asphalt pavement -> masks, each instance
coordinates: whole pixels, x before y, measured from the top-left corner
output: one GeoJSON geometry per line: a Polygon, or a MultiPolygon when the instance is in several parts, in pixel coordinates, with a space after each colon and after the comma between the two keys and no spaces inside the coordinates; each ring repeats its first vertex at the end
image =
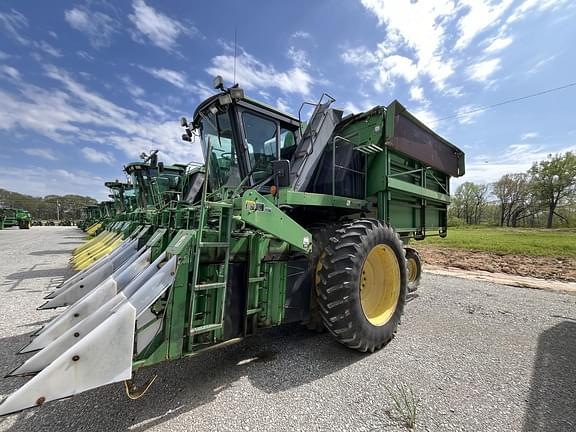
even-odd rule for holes
{"type": "MultiPolygon", "coordinates": [[[[397,337],[381,351],[367,356],[342,347],[327,334],[314,334],[297,325],[267,330],[238,344],[146,370],[136,379],[142,382],[155,373],[159,376],[145,396],[135,402],[126,398],[122,384],[114,384],[0,419],[0,431],[225,431],[252,430],[407,431],[393,401],[403,387],[414,394],[417,431],[576,431],[576,296],[426,274],[420,290],[410,298],[397,337]]],[[[29,335],[58,312],[36,310],[50,290],[72,274],[67,262],[73,249],[82,243],[85,235],[75,227],[34,227],[29,230],[8,229],[0,232],[0,376],[16,368],[26,357],[14,354],[29,341],[29,335]]],[[[0,379],[0,399],[27,381],[23,378],[0,379]]]]}

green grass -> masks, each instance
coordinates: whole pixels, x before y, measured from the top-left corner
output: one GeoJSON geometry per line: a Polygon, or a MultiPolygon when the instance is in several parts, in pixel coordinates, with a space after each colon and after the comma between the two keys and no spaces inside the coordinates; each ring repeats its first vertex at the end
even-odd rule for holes
{"type": "Polygon", "coordinates": [[[414,430],[416,425],[417,409],[417,400],[412,389],[408,384],[401,383],[392,388],[385,386],[385,387],[393,402],[393,410],[395,411],[395,415],[400,419],[409,430],[414,430]]]}
{"type": "Polygon", "coordinates": [[[427,237],[424,241],[414,243],[418,245],[431,245],[497,253],[536,256],[571,257],[576,257],[576,230],[563,229],[551,230],[537,229],[480,227],[482,228],[449,228],[447,237],[443,239],[438,237],[427,237]]]}

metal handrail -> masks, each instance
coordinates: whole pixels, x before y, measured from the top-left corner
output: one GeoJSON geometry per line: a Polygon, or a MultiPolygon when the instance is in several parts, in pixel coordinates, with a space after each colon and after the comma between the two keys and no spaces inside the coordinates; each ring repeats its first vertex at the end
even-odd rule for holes
{"type": "MultiPolygon", "coordinates": [[[[366,181],[366,172],[363,172],[342,166],[336,164],[336,141],[339,140],[354,145],[354,143],[348,139],[342,136],[336,135],[332,140],[332,197],[336,196],[335,191],[335,178],[336,168],[338,168],[351,172],[362,175],[366,181]]],[[[364,156],[366,160],[366,155],[364,155],[364,156]]]]}

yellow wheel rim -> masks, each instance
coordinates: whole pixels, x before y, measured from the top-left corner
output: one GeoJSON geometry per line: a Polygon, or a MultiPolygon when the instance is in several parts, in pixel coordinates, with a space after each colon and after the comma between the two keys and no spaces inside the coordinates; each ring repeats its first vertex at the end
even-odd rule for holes
{"type": "Polygon", "coordinates": [[[399,263],[392,248],[386,245],[380,244],[374,247],[368,255],[363,265],[360,283],[360,295],[361,303],[364,314],[370,323],[375,326],[381,326],[385,324],[390,320],[396,309],[400,294],[401,279],[399,263]]]}
{"type": "Polygon", "coordinates": [[[414,282],[417,280],[418,272],[417,264],[416,259],[415,259],[411,257],[407,259],[408,282],[414,282]]]}

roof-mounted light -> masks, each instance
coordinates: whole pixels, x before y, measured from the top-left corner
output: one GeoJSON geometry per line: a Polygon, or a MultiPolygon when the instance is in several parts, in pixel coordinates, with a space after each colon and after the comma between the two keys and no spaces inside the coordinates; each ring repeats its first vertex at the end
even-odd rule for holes
{"type": "Polygon", "coordinates": [[[234,88],[230,88],[229,92],[232,99],[243,99],[244,97],[244,91],[242,88],[238,87],[232,87],[234,88]]]}
{"type": "Polygon", "coordinates": [[[215,77],[213,81],[213,88],[215,89],[224,91],[224,83],[223,78],[219,75],[215,77]]]}

